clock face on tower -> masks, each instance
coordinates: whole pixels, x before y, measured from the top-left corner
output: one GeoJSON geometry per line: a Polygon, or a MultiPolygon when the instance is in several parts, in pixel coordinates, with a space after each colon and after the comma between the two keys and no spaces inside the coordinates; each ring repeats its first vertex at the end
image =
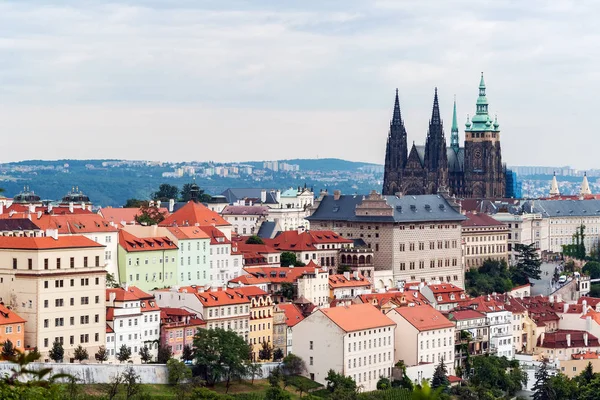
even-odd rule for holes
{"type": "Polygon", "coordinates": [[[474,157],[479,160],[480,158],[481,160],[482,155],[481,150],[478,148],[474,150],[474,157]]]}

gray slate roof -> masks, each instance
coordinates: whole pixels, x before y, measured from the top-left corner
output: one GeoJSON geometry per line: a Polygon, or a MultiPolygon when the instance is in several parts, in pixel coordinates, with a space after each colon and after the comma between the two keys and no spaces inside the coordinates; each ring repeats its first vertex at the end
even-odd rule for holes
{"type": "MultiPolygon", "coordinates": [[[[464,147],[459,148],[456,153],[452,147],[447,147],[447,156],[449,171],[452,172],[460,172],[464,170],[464,147]]],[[[424,163],[425,149],[425,145],[419,145],[415,146],[420,159],[422,166],[424,163]]]]}
{"type": "Polygon", "coordinates": [[[306,219],[312,221],[317,221],[321,220],[330,221],[383,222],[422,222],[445,221],[461,221],[467,218],[451,207],[449,203],[440,195],[430,195],[408,196],[397,197],[395,196],[384,196],[387,204],[394,208],[394,216],[356,216],[355,213],[356,206],[362,203],[363,195],[343,195],[336,201],[333,196],[329,195],[324,197],[319,206],[311,216],[306,219]]]}
{"type": "Polygon", "coordinates": [[[7,231],[21,231],[40,230],[40,228],[28,218],[16,218],[14,219],[0,219],[0,231],[4,232],[7,231]]]}
{"type": "Polygon", "coordinates": [[[256,235],[260,237],[260,238],[264,238],[271,239],[275,237],[279,231],[279,228],[276,222],[272,221],[264,221],[261,225],[256,235]]]}
{"type": "Polygon", "coordinates": [[[232,204],[242,199],[256,199],[260,202],[261,194],[261,190],[266,190],[266,200],[265,204],[277,204],[275,191],[271,189],[251,188],[229,188],[222,193],[230,204],[232,204]]]}
{"type": "Polygon", "coordinates": [[[572,200],[542,200],[528,201],[524,203],[523,208],[524,211],[530,213],[541,213],[543,217],[571,217],[600,216],[600,200],[591,199],[589,200],[572,200]]]}

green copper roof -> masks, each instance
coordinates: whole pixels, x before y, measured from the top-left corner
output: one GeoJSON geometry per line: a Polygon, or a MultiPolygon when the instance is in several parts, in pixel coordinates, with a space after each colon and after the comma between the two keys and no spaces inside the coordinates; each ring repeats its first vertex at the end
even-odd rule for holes
{"type": "Polygon", "coordinates": [[[466,124],[466,131],[499,131],[497,120],[493,122],[488,113],[488,101],[486,95],[486,87],[482,71],[479,87],[479,93],[476,105],[476,114],[472,117],[471,122],[466,124]]]}
{"type": "Polygon", "coordinates": [[[297,190],[293,188],[290,188],[281,193],[281,197],[297,197],[298,192],[297,191],[297,190]]]}
{"type": "Polygon", "coordinates": [[[456,97],[454,100],[453,113],[453,115],[451,131],[451,147],[457,149],[460,147],[459,140],[459,130],[457,120],[456,101],[456,97]]]}

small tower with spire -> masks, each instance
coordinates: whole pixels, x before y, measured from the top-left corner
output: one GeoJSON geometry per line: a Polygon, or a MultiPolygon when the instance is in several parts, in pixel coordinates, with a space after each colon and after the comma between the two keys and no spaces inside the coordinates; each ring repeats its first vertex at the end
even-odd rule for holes
{"type": "Polygon", "coordinates": [[[550,197],[555,197],[560,196],[560,193],[556,177],[556,173],[554,172],[552,181],[550,191],[549,193],[550,197]]]}
{"type": "Polygon", "coordinates": [[[401,190],[402,183],[402,172],[406,164],[408,155],[407,139],[407,135],[402,118],[401,113],[399,99],[398,89],[396,89],[393,114],[390,124],[386,146],[386,152],[384,178],[383,194],[388,195],[392,195],[401,190]]]}
{"type": "Polygon", "coordinates": [[[453,113],[453,117],[452,121],[450,146],[457,152],[460,146],[459,141],[459,130],[457,121],[456,98],[456,96],[454,96],[453,113]]]}
{"type": "Polygon", "coordinates": [[[592,194],[590,188],[586,173],[585,171],[584,174],[580,189],[580,196],[589,195],[591,195],[592,194]]]}

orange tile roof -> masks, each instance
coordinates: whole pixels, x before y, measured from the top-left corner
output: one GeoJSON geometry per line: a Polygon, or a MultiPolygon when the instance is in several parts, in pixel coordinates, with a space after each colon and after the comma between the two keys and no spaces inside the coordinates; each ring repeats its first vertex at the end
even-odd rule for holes
{"type": "Polygon", "coordinates": [[[226,235],[217,228],[213,226],[202,226],[198,227],[211,239],[210,245],[215,245],[230,244],[231,242],[226,236],[226,235]]]}
{"type": "Polygon", "coordinates": [[[215,289],[211,288],[206,289],[202,286],[183,286],[178,289],[178,293],[191,293],[195,294],[199,301],[206,307],[249,303],[250,299],[243,293],[237,289],[228,288],[224,289],[220,287],[215,289]]]}
{"type": "Polygon", "coordinates": [[[286,323],[288,327],[292,327],[304,319],[301,311],[295,304],[289,303],[287,304],[279,304],[277,305],[284,313],[286,317],[286,323]]]}
{"type": "Polygon", "coordinates": [[[580,304],[582,304],[584,300],[588,306],[596,307],[600,302],[600,298],[596,298],[587,296],[583,296],[579,298],[577,303],[580,304]]]}
{"type": "Polygon", "coordinates": [[[140,238],[124,230],[119,230],[119,245],[128,252],[149,251],[160,251],[178,248],[172,240],[166,237],[154,237],[140,238]]]}
{"type": "Polygon", "coordinates": [[[221,217],[218,213],[211,210],[202,204],[190,201],[188,203],[166,218],[160,224],[160,226],[193,226],[197,224],[200,226],[230,226],[231,224],[221,217]]]}
{"type": "Polygon", "coordinates": [[[45,214],[38,219],[36,215],[32,215],[32,221],[43,230],[50,229],[57,229],[60,234],[78,234],[98,232],[117,232],[117,228],[111,225],[109,221],[97,214],[90,213],[90,214],[49,215],[45,214]]]}
{"type": "Polygon", "coordinates": [[[107,323],[106,328],[106,333],[114,333],[114,331],[107,323]]]}
{"type": "Polygon", "coordinates": [[[350,275],[350,279],[346,279],[346,277],[342,274],[335,274],[329,276],[329,285],[330,289],[342,288],[349,287],[370,287],[371,283],[360,273],[357,280],[354,275],[350,275]]]}
{"type": "Polygon", "coordinates": [[[209,235],[203,230],[198,227],[194,226],[183,226],[179,227],[170,227],[166,228],[179,240],[186,239],[209,239],[209,235]]]}
{"type": "Polygon", "coordinates": [[[587,351],[586,352],[574,354],[572,354],[572,359],[581,360],[587,359],[585,360],[592,359],[597,359],[599,358],[599,354],[597,352],[587,351]]]}
{"type": "Polygon", "coordinates": [[[56,239],[49,237],[18,237],[0,236],[0,249],[33,250],[41,250],[60,249],[77,248],[106,247],[86,237],[77,235],[78,236],[60,236],[56,239]]]}
{"type": "Polygon", "coordinates": [[[282,252],[270,246],[265,244],[248,244],[244,242],[247,240],[247,237],[239,237],[232,241],[237,245],[237,247],[239,252],[244,253],[248,252],[252,253],[263,254],[279,254],[282,252]]]}
{"type": "Polygon", "coordinates": [[[262,239],[266,244],[283,251],[311,251],[317,249],[316,244],[349,244],[354,242],[352,240],[344,238],[337,233],[330,231],[307,231],[300,233],[297,231],[284,231],[272,239],[262,239]]]}
{"type": "MultiPolygon", "coordinates": [[[[123,222],[130,223],[135,222],[135,218],[140,212],[140,208],[114,208],[109,207],[105,208],[102,208],[97,212],[101,215],[107,220],[114,223],[119,224],[123,222]]],[[[170,215],[167,208],[160,207],[158,211],[166,217],[170,215]]]]}
{"type": "Polygon", "coordinates": [[[316,312],[321,312],[342,329],[347,332],[391,326],[396,326],[392,320],[371,304],[353,304],[348,306],[335,307],[320,309],[316,312]]]}
{"type": "Polygon", "coordinates": [[[410,304],[421,305],[429,304],[429,301],[417,290],[405,290],[403,292],[399,291],[390,291],[383,293],[377,293],[363,294],[358,297],[363,303],[369,303],[379,308],[384,305],[390,302],[397,306],[405,306],[410,304]]]}
{"type": "Polygon", "coordinates": [[[440,312],[428,305],[421,305],[423,306],[403,307],[395,308],[390,312],[396,312],[404,318],[419,331],[427,331],[454,327],[454,324],[450,321],[440,312]]]}
{"type": "Polygon", "coordinates": [[[473,310],[467,309],[463,309],[465,310],[458,310],[450,311],[448,314],[449,321],[450,320],[460,321],[465,320],[485,318],[485,315],[480,312],[473,310]]]}
{"type": "Polygon", "coordinates": [[[230,280],[231,282],[252,285],[264,283],[282,283],[284,282],[293,283],[303,275],[320,273],[321,268],[311,261],[307,266],[301,267],[247,267],[243,269],[247,274],[230,280]]]}
{"type": "Polygon", "coordinates": [[[153,295],[143,291],[135,286],[129,286],[126,291],[125,288],[112,288],[106,289],[106,301],[110,301],[110,294],[113,293],[116,295],[115,300],[120,302],[125,301],[140,301],[140,308],[141,312],[159,311],[159,308],[157,304],[153,295]]]}
{"type": "Polygon", "coordinates": [[[8,308],[3,304],[0,304],[0,326],[3,325],[19,323],[24,323],[27,321],[24,319],[18,315],[12,310],[8,308]]]}
{"type": "Polygon", "coordinates": [[[168,329],[176,327],[199,326],[206,325],[206,321],[200,318],[194,313],[184,309],[178,308],[162,307],[164,308],[160,308],[161,314],[161,328],[168,329]]]}
{"type": "Polygon", "coordinates": [[[234,291],[241,293],[246,296],[246,297],[251,298],[258,296],[264,296],[269,294],[265,291],[255,286],[243,286],[241,287],[235,288],[234,291]]]}

